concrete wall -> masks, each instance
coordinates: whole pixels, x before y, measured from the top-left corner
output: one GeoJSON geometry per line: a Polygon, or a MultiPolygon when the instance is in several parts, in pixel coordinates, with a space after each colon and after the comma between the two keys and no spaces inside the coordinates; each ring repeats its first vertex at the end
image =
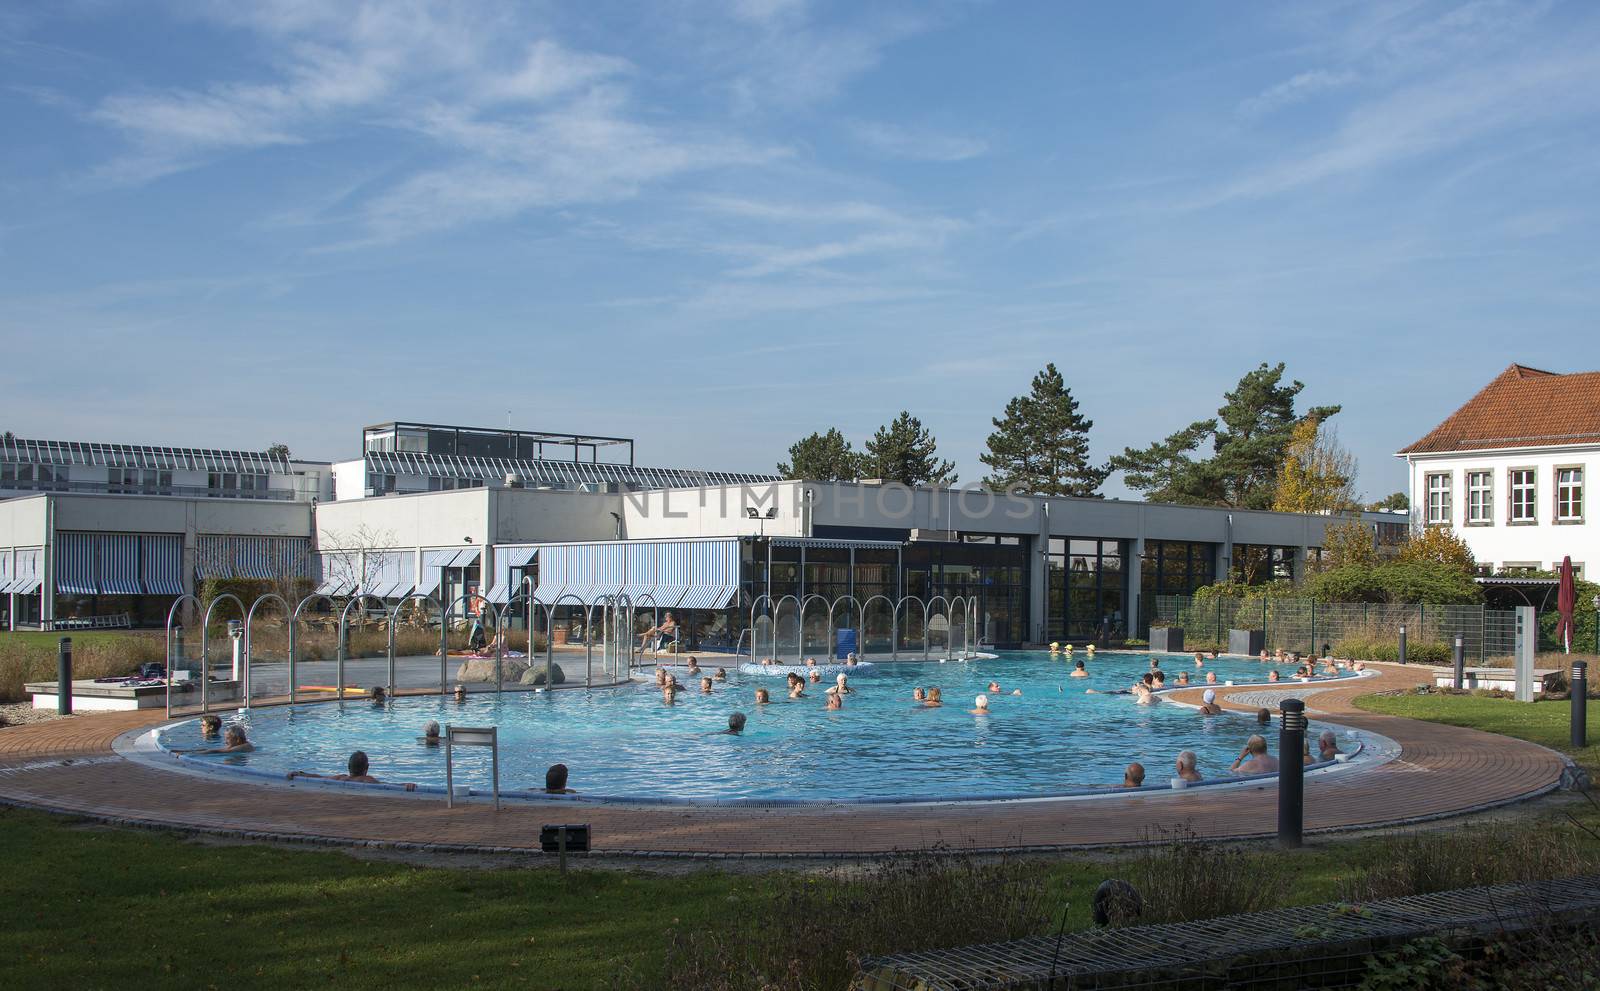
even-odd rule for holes
{"type": "Polygon", "coordinates": [[[48,514],[48,496],[40,495],[0,501],[0,547],[37,547],[47,542],[48,514]]]}
{"type": "Polygon", "coordinates": [[[801,497],[804,483],[788,481],[753,485],[718,486],[622,494],[619,498],[624,516],[624,537],[631,539],[712,536],[770,535],[808,536],[807,507],[801,497]],[[772,507],[778,508],[776,518],[762,522],[747,518],[746,509],[753,508],[763,514],[772,507]]]}
{"type": "Polygon", "coordinates": [[[494,511],[494,540],[498,543],[518,543],[574,540],[610,540],[616,538],[617,521],[613,514],[622,514],[624,497],[614,494],[532,489],[487,489],[494,511]]]}
{"type": "Polygon", "coordinates": [[[1451,506],[1449,525],[1469,545],[1477,562],[1499,569],[1507,565],[1531,565],[1554,570],[1567,555],[1591,577],[1600,573],[1600,532],[1592,490],[1600,464],[1600,446],[1580,446],[1419,456],[1409,459],[1412,518],[1425,523],[1427,508],[1426,478],[1431,473],[1446,473],[1450,476],[1451,506]],[[1556,467],[1582,467],[1584,471],[1584,515],[1581,523],[1555,522],[1556,467]],[[1535,472],[1535,524],[1509,523],[1509,471],[1513,468],[1532,468],[1535,472]],[[1467,524],[1467,473],[1488,470],[1492,476],[1492,512],[1489,524],[1467,524]]]}

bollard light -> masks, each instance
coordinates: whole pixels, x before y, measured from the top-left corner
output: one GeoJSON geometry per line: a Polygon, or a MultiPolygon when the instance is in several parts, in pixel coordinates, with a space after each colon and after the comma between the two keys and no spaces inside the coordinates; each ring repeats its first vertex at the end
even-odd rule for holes
{"type": "Polygon", "coordinates": [[[58,646],[57,712],[63,716],[72,714],[73,693],[72,688],[72,649],[70,637],[60,637],[58,646]]]}
{"type": "Polygon", "coordinates": [[[1398,663],[1403,665],[1407,663],[1407,627],[1403,622],[1399,627],[1398,654],[1398,663]]]}
{"type": "Polygon", "coordinates": [[[1304,780],[1303,750],[1308,723],[1303,700],[1288,698],[1281,703],[1281,725],[1279,751],[1278,834],[1279,845],[1284,848],[1299,848],[1303,842],[1304,780]]]}
{"type": "Polygon", "coordinates": [[[1572,663],[1569,687],[1569,694],[1571,702],[1570,715],[1571,720],[1570,733],[1570,742],[1575,749],[1587,746],[1586,732],[1587,661],[1576,661],[1572,663]]]}

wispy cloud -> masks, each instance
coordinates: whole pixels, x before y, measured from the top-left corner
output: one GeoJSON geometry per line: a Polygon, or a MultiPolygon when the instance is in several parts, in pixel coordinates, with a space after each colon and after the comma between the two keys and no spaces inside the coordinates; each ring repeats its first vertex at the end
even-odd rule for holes
{"type": "Polygon", "coordinates": [[[1240,103],[1237,110],[1240,116],[1247,118],[1258,118],[1292,105],[1312,98],[1322,93],[1353,84],[1359,77],[1352,71],[1333,71],[1318,69],[1300,73],[1240,103]]]}
{"type": "Polygon", "coordinates": [[[881,122],[856,122],[850,128],[856,139],[877,153],[887,156],[914,160],[938,162],[957,162],[979,157],[987,152],[988,146],[984,140],[908,128],[881,122]]]}

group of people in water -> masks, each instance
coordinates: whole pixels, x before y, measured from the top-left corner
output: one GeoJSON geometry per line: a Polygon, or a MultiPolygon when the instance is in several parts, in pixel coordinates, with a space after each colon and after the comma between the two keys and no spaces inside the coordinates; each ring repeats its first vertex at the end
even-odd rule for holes
{"type": "MultiPolygon", "coordinates": [[[[1270,754],[1265,735],[1252,734],[1228,769],[1230,773],[1238,776],[1272,773],[1280,770],[1280,759],[1270,754]]],[[[1336,760],[1343,752],[1339,747],[1337,735],[1331,730],[1325,730],[1318,735],[1315,753],[1308,739],[1302,755],[1303,764],[1307,766],[1336,760]]],[[[1176,756],[1174,767],[1174,787],[1179,780],[1185,785],[1206,780],[1198,767],[1198,758],[1192,750],[1183,750],[1176,756]]],[[[1127,765],[1120,788],[1139,788],[1144,786],[1146,770],[1141,763],[1134,762],[1127,765]]],[[[1265,709],[1260,709],[1257,718],[1264,725],[1270,722],[1270,713],[1265,709]]],[[[1208,698],[1208,705],[1214,705],[1214,698],[1208,698]]],[[[1206,696],[1214,696],[1214,692],[1207,690],[1206,696]]]]}

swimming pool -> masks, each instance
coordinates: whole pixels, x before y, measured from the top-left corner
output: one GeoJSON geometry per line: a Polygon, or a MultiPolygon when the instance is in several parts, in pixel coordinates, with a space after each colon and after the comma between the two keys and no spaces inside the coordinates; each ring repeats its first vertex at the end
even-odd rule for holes
{"type": "MultiPolygon", "coordinates": [[[[1140,707],[1127,696],[1086,694],[1085,688],[1117,689],[1149,669],[1149,655],[1120,653],[1085,657],[1090,677],[1071,678],[1072,661],[1043,652],[1012,652],[975,662],[881,664],[850,681],[854,690],[839,712],[824,709],[823,685],[808,686],[808,699],[787,700],[782,677],[738,673],[736,667],[705,696],[694,682],[668,707],[652,683],[604,689],[473,696],[463,703],[432,697],[400,698],[381,708],[362,702],[256,709],[245,716],[255,753],[185,758],[193,763],[280,778],[291,769],[337,773],[351,750],[366,750],[380,779],[443,788],[443,750],[417,742],[425,722],[499,726],[502,789],[541,788],[546,767],[559,761],[571,767],[571,785],[585,796],[667,801],[907,801],[1049,796],[1120,783],[1125,764],[1137,760],[1148,768],[1147,784],[1167,784],[1176,752],[1194,749],[1204,775],[1222,778],[1256,723],[1232,713],[1210,718],[1169,701],[1140,707]],[[946,704],[926,709],[911,701],[916,686],[940,686],[946,704]],[[740,737],[722,733],[732,712],[745,712],[749,722],[740,737]],[[993,680],[989,715],[972,715],[973,700],[993,680]],[[775,701],[762,707],[752,701],[755,687],[768,687],[775,701]]],[[[1224,658],[1206,663],[1220,681],[1265,682],[1267,666],[1250,660],[1224,658]]],[[[196,719],[163,727],[156,741],[165,750],[201,745],[196,719]]],[[[458,754],[458,772],[479,788],[487,786],[487,755],[458,754]]],[[[1160,661],[1170,680],[1183,670],[1195,671],[1189,658],[1166,655],[1160,661]]],[[[1276,729],[1267,735],[1276,752],[1276,729]]]]}

